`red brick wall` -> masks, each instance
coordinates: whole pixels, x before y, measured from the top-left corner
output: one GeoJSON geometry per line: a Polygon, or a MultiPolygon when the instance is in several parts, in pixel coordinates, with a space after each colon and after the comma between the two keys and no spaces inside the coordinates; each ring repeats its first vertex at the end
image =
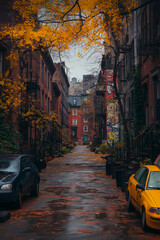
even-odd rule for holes
{"type": "Polygon", "coordinates": [[[77,140],[79,140],[80,142],[81,138],[81,110],[78,108],[71,108],[70,111],[69,118],[69,122],[70,136],[72,139],[72,133],[71,128],[73,127],[77,127],[77,140]],[[77,120],[77,125],[74,125],[73,123],[73,119],[76,120],[77,120]],[[73,115],[73,110],[77,110],[77,115],[73,115]]]}
{"type": "MultiPolygon", "coordinates": [[[[55,63],[56,70],[53,76],[52,81],[52,82],[56,82],[61,93],[61,87],[62,89],[61,84],[61,67],[60,63],[55,63]]],[[[57,101],[56,106],[57,104],[57,121],[60,126],[61,124],[61,94],[56,101],[57,101]]]]}

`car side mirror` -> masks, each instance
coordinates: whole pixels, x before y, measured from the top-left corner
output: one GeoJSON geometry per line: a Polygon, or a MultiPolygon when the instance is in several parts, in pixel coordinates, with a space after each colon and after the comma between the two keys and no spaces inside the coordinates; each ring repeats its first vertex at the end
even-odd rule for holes
{"type": "Polygon", "coordinates": [[[136,188],[139,189],[143,190],[144,192],[145,188],[141,183],[140,185],[140,183],[136,185],[136,188]]]}
{"type": "Polygon", "coordinates": [[[28,167],[24,168],[22,172],[26,172],[31,171],[31,167],[28,167]]]}

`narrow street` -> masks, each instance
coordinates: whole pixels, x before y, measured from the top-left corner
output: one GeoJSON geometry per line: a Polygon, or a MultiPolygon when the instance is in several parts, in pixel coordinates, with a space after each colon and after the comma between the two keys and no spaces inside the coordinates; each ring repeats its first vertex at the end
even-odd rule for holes
{"type": "Polygon", "coordinates": [[[125,199],[125,194],[120,191],[116,186],[115,180],[105,175],[105,160],[93,153],[85,146],[76,146],[72,153],[60,158],[56,158],[49,162],[47,168],[41,172],[41,176],[40,193],[38,198],[28,198],[23,200],[22,209],[18,210],[11,209],[11,218],[6,222],[0,224],[0,239],[3,240],[48,240],[52,239],[57,240],[87,240],[91,239],[100,240],[140,239],[144,240],[149,239],[160,239],[159,233],[150,230],[148,233],[143,232],[140,219],[136,213],[128,213],[127,208],[127,202],[125,199]]]}

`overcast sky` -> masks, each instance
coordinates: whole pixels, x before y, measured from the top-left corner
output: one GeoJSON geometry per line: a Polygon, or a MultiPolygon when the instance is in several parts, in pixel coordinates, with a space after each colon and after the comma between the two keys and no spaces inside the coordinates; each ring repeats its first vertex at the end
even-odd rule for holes
{"type": "Polygon", "coordinates": [[[98,53],[94,53],[96,52],[94,50],[90,50],[87,54],[83,54],[84,56],[85,57],[81,58],[76,55],[81,51],[83,53],[81,48],[77,47],[74,47],[73,49],[68,52],[67,52],[65,57],[63,56],[62,60],[66,61],[65,62],[65,64],[69,71],[68,73],[69,79],[70,80],[74,77],[75,77],[79,80],[77,81],[82,81],[83,79],[83,75],[90,74],[92,74],[97,75],[100,70],[100,65],[102,57],[102,54],[98,53]]]}

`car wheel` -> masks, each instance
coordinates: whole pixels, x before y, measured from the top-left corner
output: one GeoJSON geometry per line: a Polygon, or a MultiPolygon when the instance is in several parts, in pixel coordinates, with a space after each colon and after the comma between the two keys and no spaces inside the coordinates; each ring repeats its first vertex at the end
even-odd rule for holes
{"type": "Polygon", "coordinates": [[[21,189],[19,189],[18,196],[17,200],[15,205],[17,209],[20,209],[22,205],[22,193],[21,189]]]}
{"type": "Polygon", "coordinates": [[[39,182],[37,180],[36,183],[34,187],[34,190],[32,192],[32,196],[34,197],[38,197],[39,193],[39,182]]]}
{"type": "Polygon", "coordinates": [[[133,206],[131,202],[130,196],[128,194],[128,211],[131,212],[133,211],[133,206]]]}
{"type": "Polygon", "coordinates": [[[143,207],[142,214],[142,228],[145,232],[148,228],[146,222],[146,215],[145,210],[143,207]]]}

